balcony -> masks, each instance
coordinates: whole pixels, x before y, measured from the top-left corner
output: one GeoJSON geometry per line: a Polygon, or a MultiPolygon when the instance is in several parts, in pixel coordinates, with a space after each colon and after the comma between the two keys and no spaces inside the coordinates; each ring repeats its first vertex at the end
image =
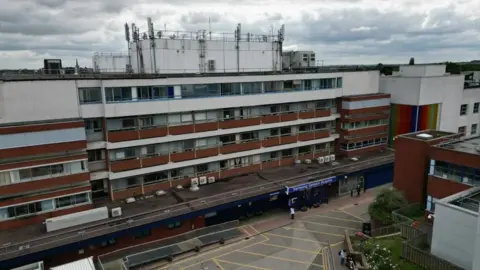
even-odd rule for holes
{"type": "Polygon", "coordinates": [[[190,160],[195,159],[195,151],[192,150],[194,149],[184,149],[183,152],[175,152],[171,154],[170,155],[170,160],[173,162],[178,162],[190,160]]]}
{"type": "Polygon", "coordinates": [[[145,139],[157,137],[163,137],[168,135],[168,128],[165,126],[157,126],[159,127],[154,127],[146,129],[141,129],[139,132],[139,139],[145,139]]]}
{"type": "Polygon", "coordinates": [[[87,184],[90,179],[90,174],[88,171],[83,173],[69,174],[64,173],[55,175],[51,175],[46,178],[39,180],[31,180],[23,182],[4,185],[0,188],[0,196],[5,196],[32,191],[44,190],[45,189],[57,188],[61,186],[73,186],[78,183],[87,182],[87,184]]]}
{"type": "Polygon", "coordinates": [[[295,112],[288,112],[290,113],[281,114],[280,117],[280,121],[283,122],[290,121],[294,121],[298,119],[298,114],[295,112]]]}
{"type": "Polygon", "coordinates": [[[189,124],[185,125],[181,125],[171,126],[169,128],[169,134],[172,135],[178,135],[183,134],[194,133],[195,131],[195,125],[193,124],[189,124]]]}
{"type": "Polygon", "coordinates": [[[319,130],[315,131],[315,139],[319,139],[326,138],[330,136],[330,130],[326,129],[324,130],[319,130]]]}
{"type": "Polygon", "coordinates": [[[261,117],[261,120],[263,124],[268,124],[280,122],[280,115],[265,115],[261,117]]]}
{"type": "Polygon", "coordinates": [[[296,143],[297,141],[297,135],[293,135],[289,134],[290,135],[285,134],[280,137],[280,144],[287,144],[296,143]]]}
{"type": "Polygon", "coordinates": [[[197,147],[196,151],[195,152],[195,158],[204,158],[213,156],[217,156],[220,152],[219,151],[219,146],[215,145],[209,145],[211,146],[206,146],[199,148],[197,147]]]}
{"type": "Polygon", "coordinates": [[[257,140],[248,140],[237,143],[234,142],[220,147],[220,152],[221,154],[225,154],[237,152],[252,150],[261,148],[261,141],[257,140]]]}
{"type": "Polygon", "coordinates": [[[90,172],[92,172],[103,171],[107,169],[107,164],[105,160],[98,160],[100,161],[96,161],[88,162],[88,168],[90,172]]]}
{"type": "Polygon", "coordinates": [[[225,120],[219,123],[219,127],[222,129],[226,129],[243,127],[256,125],[260,125],[261,123],[261,117],[253,117],[255,118],[250,118],[235,120],[225,120]]]}
{"type": "Polygon", "coordinates": [[[169,155],[167,154],[157,154],[159,155],[155,155],[147,156],[141,159],[141,166],[144,167],[149,167],[159,165],[167,164],[169,161],[169,155]]]}
{"type": "Polygon", "coordinates": [[[319,118],[320,117],[328,117],[332,115],[332,110],[329,108],[326,108],[322,109],[316,109],[315,112],[315,117],[319,118]]]}
{"type": "Polygon", "coordinates": [[[111,142],[119,142],[123,141],[136,140],[139,138],[137,130],[127,129],[129,130],[125,130],[109,131],[108,134],[108,141],[111,142]]]}
{"type": "Polygon", "coordinates": [[[274,137],[267,137],[263,140],[262,141],[262,147],[270,147],[280,145],[280,137],[276,136],[274,137]]]}
{"type": "Polygon", "coordinates": [[[226,178],[241,175],[252,173],[260,171],[261,167],[259,163],[254,165],[239,165],[235,167],[222,169],[220,173],[220,178],[226,178]]]}
{"type": "Polygon", "coordinates": [[[299,112],[299,118],[302,119],[308,119],[317,117],[315,115],[315,111],[302,111],[304,112],[299,112]]]}
{"type": "Polygon", "coordinates": [[[301,141],[305,141],[314,140],[315,138],[316,133],[312,131],[306,131],[308,132],[300,133],[298,135],[298,140],[301,141]]]}
{"type": "Polygon", "coordinates": [[[133,159],[129,159],[114,161],[112,161],[110,165],[110,168],[112,172],[118,172],[130,170],[137,169],[141,168],[141,162],[139,158],[131,158],[133,159]]]}
{"type": "Polygon", "coordinates": [[[91,142],[104,141],[104,134],[102,129],[101,131],[90,133],[88,133],[86,134],[87,142],[91,142]]]}
{"type": "Polygon", "coordinates": [[[214,122],[199,123],[195,123],[195,127],[194,128],[195,132],[200,132],[213,131],[218,129],[219,127],[219,122],[217,121],[212,121],[214,122]]]}

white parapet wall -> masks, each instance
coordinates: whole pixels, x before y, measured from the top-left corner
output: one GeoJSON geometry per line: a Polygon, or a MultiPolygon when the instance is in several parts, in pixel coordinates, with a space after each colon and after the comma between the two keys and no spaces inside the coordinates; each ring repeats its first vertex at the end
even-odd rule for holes
{"type": "Polygon", "coordinates": [[[108,208],[106,207],[100,207],[102,208],[97,208],[90,210],[74,213],[53,218],[46,219],[45,223],[47,232],[55,231],[71,227],[80,225],[105,219],[108,219],[109,215],[108,208]]]}

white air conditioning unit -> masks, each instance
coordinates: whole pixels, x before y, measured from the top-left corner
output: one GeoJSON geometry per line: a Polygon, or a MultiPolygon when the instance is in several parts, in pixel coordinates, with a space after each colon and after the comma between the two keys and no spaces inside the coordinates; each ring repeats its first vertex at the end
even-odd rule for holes
{"type": "Polygon", "coordinates": [[[199,177],[199,183],[200,185],[204,185],[207,184],[207,177],[205,176],[201,176],[203,177],[199,177]]]}
{"type": "Polygon", "coordinates": [[[325,163],[331,162],[330,161],[330,156],[326,156],[324,157],[325,163]]]}
{"type": "Polygon", "coordinates": [[[178,185],[177,184],[176,189],[181,190],[183,189],[183,186],[182,185],[178,185]]]}
{"type": "Polygon", "coordinates": [[[301,164],[301,160],[295,160],[295,164],[301,164]]]}
{"type": "Polygon", "coordinates": [[[333,161],[331,162],[335,161],[336,156],[333,154],[331,155],[330,156],[330,161],[333,161]]]}
{"type": "Polygon", "coordinates": [[[191,191],[195,191],[199,190],[199,186],[198,188],[199,183],[199,179],[197,178],[192,178],[191,181],[190,189],[191,191]]]}
{"type": "Polygon", "coordinates": [[[215,183],[215,177],[211,176],[213,177],[208,177],[208,182],[209,184],[214,183],[215,183]]]}
{"type": "Polygon", "coordinates": [[[126,199],[125,200],[125,201],[127,204],[132,203],[136,201],[134,197],[130,197],[126,199]]]}
{"type": "Polygon", "coordinates": [[[165,195],[167,193],[163,190],[159,190],[154,193],[158,196],[160,196],[165,195]]]}
{"type": "Polygon", "coordinates": [[[317,159],[317,160],[319,164],[323,164],[325,161],[324,157],[320,157],[318,158],[317,159]]]}
{"type": "Polygon", "coordinates": [[[311,164],[312,161],[310,159],[306,159],[304,160],[305,164],[311,164]]]}
{"type": "Polygon", "coordinates": [[[112,208],[111,211],[111,215],[112,219],[114,217],[118,217],[122,216],[122,208],[120,207],[116,207],[118,208],[112,208]]]}

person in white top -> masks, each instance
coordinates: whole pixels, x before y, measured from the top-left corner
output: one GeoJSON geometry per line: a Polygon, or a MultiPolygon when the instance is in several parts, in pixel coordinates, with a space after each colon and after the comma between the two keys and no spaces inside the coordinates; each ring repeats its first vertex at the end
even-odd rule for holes
{"type": "Polygon", "coordinates": [[[292,206],[290,209],[291,218],[292,220],[295,219],[295,210],[292,206]]]}

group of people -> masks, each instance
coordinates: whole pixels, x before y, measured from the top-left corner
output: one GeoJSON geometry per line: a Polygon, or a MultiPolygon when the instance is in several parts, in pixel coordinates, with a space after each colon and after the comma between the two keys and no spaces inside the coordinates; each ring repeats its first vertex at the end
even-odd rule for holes
{"type": "Polygon", "coordinates": [[[353,256],[349,253],[348,253],[343,249],[339,251],[340,261],[341,265],[345,266],[348,268],[346,269],[354,270],[356,269],[354,259],[353,261],[353,256]]]}

